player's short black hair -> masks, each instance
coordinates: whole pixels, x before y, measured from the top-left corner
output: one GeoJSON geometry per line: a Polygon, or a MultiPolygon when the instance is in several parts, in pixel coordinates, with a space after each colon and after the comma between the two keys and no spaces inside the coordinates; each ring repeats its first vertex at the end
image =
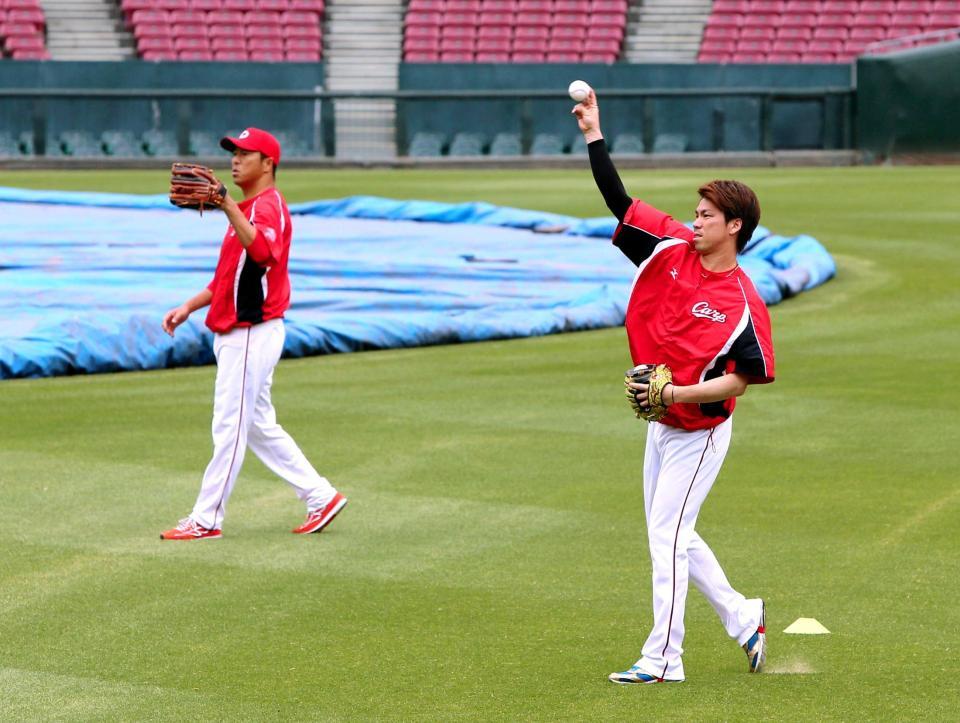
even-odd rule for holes
{"type": "Polygon", "coordinates": [[[742,223],[737,239],[737,249],[738,253],[742,251],[752,236],[759,222],[760,214],[760,206],[757,196],[747,185],[735,180],[715,180],[700,187],[698,191],[700,197],[710,202],[723,212],[725,221],[729,222],[734,219],[740,219],[742,223]]]}

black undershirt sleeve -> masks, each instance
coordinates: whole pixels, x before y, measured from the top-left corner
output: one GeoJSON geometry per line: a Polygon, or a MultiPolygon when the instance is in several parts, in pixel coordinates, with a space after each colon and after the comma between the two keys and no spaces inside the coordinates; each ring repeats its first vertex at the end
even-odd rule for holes
{"type": "Polygon", "coordinates": [[[589,157],[594,178],[607,206],[618,220],[622,222],[628,209],[632,205],[632,200],[627,194],[610,156],[604,139],[599,139],[588,144],[589,157]]]}

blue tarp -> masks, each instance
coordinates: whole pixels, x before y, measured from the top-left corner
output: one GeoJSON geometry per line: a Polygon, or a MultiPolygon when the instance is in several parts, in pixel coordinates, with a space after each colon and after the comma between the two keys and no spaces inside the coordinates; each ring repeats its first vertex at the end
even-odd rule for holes
{"type": "MultiPolygon", "coordinates": [[[[634,266],[606,242],[615,227],[613,219],[584,219],[477,203],[457,204],[355,197],[294,205],[294,243],[290,268],[294,299],[286,320],[286,356],[517,337],[621,325],[634,266]]],[[[164,196],[34,191],[0,188],[0,378],[157,368],[213,362],[212,341],[199,311],[169,339],[158,326],[164,313],[204,287],[212,275],[226,221],[220,213],[197,214],[173,209],[164,196]]],[[[828,280],[836,271],[829,253],[812,237],[783,238],[760,228],[741,262],[769,304],[828,280]]]]}

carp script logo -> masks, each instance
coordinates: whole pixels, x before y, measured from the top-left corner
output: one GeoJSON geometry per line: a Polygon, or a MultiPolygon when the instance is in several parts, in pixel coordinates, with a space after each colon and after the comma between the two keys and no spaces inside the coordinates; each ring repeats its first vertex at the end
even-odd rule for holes
{"type": "Polygon", "coordinates": [[[719,323],[725,322],[727,318],[725,314],[711,308],[710,307],[707,302],[702,301],[697,303],[692,307],[691,311],[694,316],[700,318],[704,318],[719,323]]]}
{"type": "Polygon", "coordinates": [[[245,130],[239,134],[238,139],[244,139],[250,136],[249,130],[245,130]]]}

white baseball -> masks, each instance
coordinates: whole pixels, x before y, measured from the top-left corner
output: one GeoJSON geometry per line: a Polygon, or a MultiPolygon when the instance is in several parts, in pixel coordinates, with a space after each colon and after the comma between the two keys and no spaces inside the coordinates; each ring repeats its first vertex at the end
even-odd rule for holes
{"type": "Polygon", "coordinates": [[[592,88],[583,80],[575,80],[568,86],[568,93],[571,99],[578,103],[583,102],[588,96],[592,88]]]}

